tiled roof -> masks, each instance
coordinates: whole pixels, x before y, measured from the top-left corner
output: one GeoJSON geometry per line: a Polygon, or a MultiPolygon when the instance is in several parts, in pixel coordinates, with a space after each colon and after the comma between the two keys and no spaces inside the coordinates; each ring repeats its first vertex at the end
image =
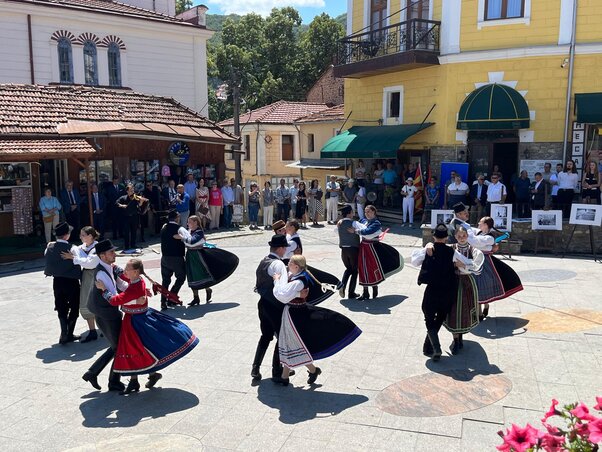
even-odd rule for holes
{"type": "Polygon", "coordinates": [[[0,159],[5,161],[10,160],[36,158],[36,159],[55,158],[60,158],[77,155],[88,156],[94,155],[96,151],[85,139],[77,139],[23,140],[4,140],[0,139],[0,159]]]}
{"type": "MultiPolygon", "coordinates": [[[[324,110],[328,108],[326,104],[318,103],[296,102],[280,100],[274,103],[246,113],[240,116],[240,122],[241,126],[248,123],[261,123],[284,124],[291,124],[299,118],[324,110]]],[[[233,117],[218,124],[222,126],[229,126],[233,125],[233,117]]]]}
{"type": "Polygon", "coordinates": [[[80,10],[84,10],[99,13],[118,15],[142,19],[175,23],[188,26],[196,26],[175,17],[112,0],[9,0],[14,2],[34,4],[80,10]]]}
{"type": "Polygon", "coordinates": [[[299,123],[308,123],[321,122],[340,121],[345,119],[344,110],[344,104],[342,104],[299,118],[294,122],[299,123]]]}
{"type": "Polygon", "coordinates": [[[128,91],[76,86],[57,86],[0,84],[0,134],[22,135],[90,135],[106,132],[120,132],[174,136],[181,136],[222,143],[237,142],[234,136],[204,117],[189,109],[171,98],[149,95],[128,91]]]}

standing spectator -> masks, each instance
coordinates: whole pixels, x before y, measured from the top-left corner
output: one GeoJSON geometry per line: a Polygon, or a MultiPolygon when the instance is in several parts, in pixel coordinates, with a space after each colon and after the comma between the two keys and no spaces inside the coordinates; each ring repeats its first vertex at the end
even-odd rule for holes
{"type": "Polygon", "coordinates": [[[377,205],[381,206],[382,204],[384,193],[384,187],[383,176],[384,170],[381,162],[377,162],[376,167],[373,172],[373,184],[375,185],[377,196],[377,202],[376,200],[377,205]]]}
{"type": "Polygon", "coordinates": [[[452,207],[458,203],[466,203],[466,199],[469,194],[470,190],[467,184],[462,181],[462,176],[456,173],[453,182],[447,186],[446,190],[447,198],[447,206],[452,207]]]}
{"type": "Polygon", "coordinates": [[[228,229],[231,227],[232,217],[234,198],[234,191],[231,185],[229,185],[229,180],[226,178],[221,189],[223,204],[223,211],[224,227],[228,229]]]}
{"type": "Polygon", "coordinates": [[[201,222],[201,226],[203,230],[207,228],[207,221],[211,221],[211,216],[209,212],[209,188],[205,186],[205,182],[203,178],[200,178],[198,182],[198,187],[196,188],[195,197],[196,201],[195,206],[195,211],[201,222]]]}
{"type": "Polygon", "coordinates": [[[423,212],[423,216],[421,221],[423,224],[430,220],[431,211],[438,208],[439,204],[439,190],[437,186],[437,178],[432,176],[425,190],[425,206],[423,212]]]}
{"type": "Polygon", "coordinates": [[[366,194],[365,179],[360,181],[356,181],[358,186],[358,191],[356,197],[356,210],[360,221],[364,219],[365,215],[364,211],[367,200],[366,194]]]}
{"type": "Polygon", "coordinates": [[[410,162],[408,166],[408,168],[403,175],[405,181],[406,180],[409,178],[411,178],[413,179],[415,175],[415,171],[416,169],[414,164],[410,162]]]}
{"type": "Polygon", "coordinates": [[[565,170],[558,174],[558,191],[557,200],[563,212],[563,217],[568,218],[569,217],[575,191],[577,188],[579,181],[579,177],[573,160],[568,160],[565,165],[565,170]]]}
{"type": "Polygon", "coordinates": [[[553,174],[551,171],[551,163],[545,163],[544,166],[544,171],[545,172],[541,173],[543,179],[547,182],[549,182],[553,174]]]}
{"type": "Polygon", "coordinates": [[[122,212],[116,203],[119,198],[125,194],[124,187],[119,182],[119,177],[114,176],[111,183],[106,185],[104,191],[108,206],[107,211],[108,216],[111,220],[112,234],[113,241],[119,238],[123,235],[122,212]]]}
{"type": "Polygon", "coordinates": [[[241,223],[243,222],[244,210],[244,193],[240,185],[236,184],[236,181],[233,177],[230,181],[230,185],[232,189],[233,193],[233,198],[232,209],[233,213],[232,220],[234,227],[239,228],[241,223]],[[236,209],[236,215],[233,214],[236,209]]]}
{"type": "Polygon", "coordinates": [[[360,183],[365,183],[365,182],[367,175],[367,170],[364,165],[364,160],[360,159],[359,158],[357,166],[354,171],[354,174],[356,182],[359,187],[360,183]]]}
{"type": "Polygon", "coordinates": [[[475,223],[484,216],[484,212],[486,208],[487,196],[488,185],[483,174],[478,174],[476,182],[472,185],[470,189],[471,206],[471,221],[475,223]]]}
{"type": "Polygon", "coordinates": [[[290,190],[285,185],[285,179],[280,179],[280,184],[275,193],[275,199],[277,207],[277,219],[286,222],[288,218],[291,204],[290,194],[290,190]]]}
{"type": "Polygon", "coordinates": [[[327,224],[335,224],[337,220],[338,214],[338,205],[339,195],[341,191],[339,183],[336,180],[336,176],[331,174],[330,180],[326,186],[327,215],[327,224]]]}
{"type": "Polygon", "coordinates": [[[218,187],[217,181],[213,181],[211,185],[211,189],[209,192],[209,202],[208,202],[210,213],[210,230],[214,230],[219,229],[220,220],[220,216],[223,204],[222,192],[218,187]]]}
{"type": "Polygon", "coordinates": [[[158,217],[157,219],[158,212],[162,210],[161,203],[161,192],[158,186],[151,181],[147,181],[144,188],[143,192],[143,196],[149,200],[149,206],[147,214],[147,221],[150,226],[151,232],[152,230],[151,236],[158,232],[158,217]]]}
{"type": "MultiPolygon", "coordinates": [[[[196,204],[196,195],[197,183],[191,170],[187,174],[187,180],[184,184],[184,191],[188,194],[190,201],[189,212],[195,212],[196,204]]],[[[187,227],[185,224],[183,227],[187,227]]]]}
{"type": "Polygon", "coordinates": [[[274,203],[275,199],[270,180],[264,183],[264,188],[261,194],[263,198],[263,225],[265,230],[270,230],[273,222],[274,203]]]}
{"type": "Polygon", "coordinates": [[[531,213],[530,210],[530,200],[531,194],[530,189],[531,183],[526,170],[522,170],[519,177],[515,180],[514,184],[515,200],[517,216],[519,218],[529,218],[531,213]]]}
{"type": "Polygon", "coordinates": [[[559,188],[558,183],[558,176],[563,170],[563,165],[559,163],[556,166],[556,173],[551,175],[549,182],[552,188],[551,191],[552,204],[555,209],[559,208],[557,197],[559,188]]]}
{"type": "Polygon", "coordinates": [[[299,190],[299,180],[295,178],[293,180],[293,185],[289,190],[290,194],[291,206],[291,210],[289,214],[289,218],[294,218],[296,214],[297,195],[299,190]]]}
{"type": "MultiPolygon", "coordinates": [[[[161,228],[161,266],[162,286],[167,289],[172,293],[177,295],[180,289],[186,280],[185,251],[185,245],[177,236],[181,226],[179,215],[177,211],[171,210],[168,214],[168,222],[161,228]],[[175,274],[176,280],[174,284],[170,289],[171,278],[175,274]]],[[[161,310],[166,310],[170,307],[173,307],[173,303],[168,301],[165,295],[161,295],[161,310]]]]}
{"type": "Polygon", "coordinates": [[[313,226],[318,226],[318,220],[319,216],[324,214],[322,199],[323,195],[323,192],[321,188],[317,179],[312,179],[308,193],[309,209],[309,218],[312,222],[313,226]]]}
{"type": "MultiPolygon", "coordinates": [[[[73,189],[73,181],[69,180],[65,183],[65,187],[61,192],[60,199],[62,207],[66,217],[66,221],[74,230],[79,231],[80,227],[81,199],[80,195],[77,191],[73,189]]],[[[76,238],[71,230],[71,235],[70,240],[74,241],[76,238]]]]}
{"type": "Polygon", "coordinates": [[[260,206],[260,194],[257,183],[253,182],[250,185],[250,190],[248,194],[248,211],[250,228],[251,230],[258,229],[258,214],[260,206]]]}
{"type": "Polygon", "coordinates": [[[99,236],[104,236],[105,230],[104,228],[106,211],[107,201],[105,197],[101,192],[99,194],[98,185],[94,183],[91,188],[92,192],[91,197],[92,201],[93,217],[93,226],[96,231],[101,235],[99,236]]]}
{"type": "Polygon", "coordinates": [[[599,171],[597,163],[594,161],[589,161],[585,172],[584,173],[582,185],[582,197],[585,202],[589,204],[600,204],[601,200],[601,196],[599,171]]]}
{"type": "Polygon", "coordinates": [[[126,188],[126,194],[121,197],[117,200],[116,205],[123,211],[124,225],[124,250],[128,250],[136,248],[136,240],[137,230],[140,223],[139,214],[139,206],[143,203],[143,199],[135,195],[133,184],[128,184],[126,188]]]}
{"type": "Polygon", "coordinates": [[[414,183],[413,178],[409,177],[406,181],[406,184],[402,188],[400,192],[403,200],[402,205],[403,221],[401,227],[405,227],[406,220],[409,220],[408,226],[413,229],[414,215],[415,197],[418,190],[413,184],[414,183]]]}
{"type": "Polygon", "coordinates": [[[393,168],[392,162],[387,162],[386,166],[387,168],[383,173],[384,191],[383,202],[383,206],[389,205],[393,206],[393,195],[395,190],[395,186],[397,181],[397,174],[393,168]]]}
{"type": "Polygon", "coordinates": [[[450,174],[450,179],[449,179],[445,182],[444,189],[444,198],[443,207],[444,209],[448,209],[448,207],[453,207],[453,203],[452,205],[448,200],[448,189],[449,185],[455,182],[456,176],[456,172],[452,170],[450,174]]]}
{"type": "Polygon", "coordinates": [[[540,210],[548,207],[547,198],[547,194],[549,190],[549,184],[542,176],[541,172],[536,172],[534,176],[535,180],[531,186],[531,190],[532,210],[540,210]]]}
{"type": "Polygon", "coordinates": [[[163,210],[167,210],[175,208],[177,195],[177,191],[175,182],[173,179],[169,179],[167,187],[162,190],[163,210]]]}
{"type": "Polygon", "coordinates": [[[177,187],[177,195],[175,199],[175,208],[179,215],[180,221],[180,226],[186,228],[189,215],[190,215],[190,199],[189,194],[185,192],[184,187],[181,183],[177,187]]]}
{"type": "Polygon", "coordinates": [[[344,200],[345,204],[351,207],[354,215],[355,215],[355,210],[356,206],[358,189],[355,185],[355,180],[350,178],[342,192],[343,202],[344,200]]]}
{"type": "Polygon", "coordinates": [[[307,196],[307,191],[305,182],[301,181],[298,186],[297,199],[295,206],[295,218],[302,223],[304,229],[306,226],[307,196]]]}
{"type": "Polygon", "coordinates": [[[52,195],[52,191],[49,187],[44,190],[45,195],[40,199],[39,208],[42,214],[46,241],[48,244],[51,240],[51,233],[59,223],[60,211],[62,208],[61,204],[57,198],[52,195]]]}
{"type": "Polygon", "coordinates": [[[506,186],[500,182],[500,175],[497,173],[493,173],[491,177],[491,182],[487,189],[487,214],[489,215],[491,211],[491,204],[504,204],[507,194],[506,186]]]}

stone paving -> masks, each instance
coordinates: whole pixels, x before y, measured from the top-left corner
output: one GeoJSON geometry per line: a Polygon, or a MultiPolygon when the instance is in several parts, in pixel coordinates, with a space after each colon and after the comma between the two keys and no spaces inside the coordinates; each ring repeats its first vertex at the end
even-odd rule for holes
{"type": "MultiPolygon", "coordinates": [[[[241,265],[230,279],[214,288],[213,303],[192,308],[177,308],[169,313],[185,321],[200,338],[200,344],[190,355],[165,370],[158,387],[125,397],[106,391],[106,373],[99,378],[103,391],[94,391],[80,376],[106,345],[104,339],[85,344],[57,345],[59,327],[53,308],[51,284],[34,262],[20,265],[18,272],[0,277],[0,446],[3,451],[72,450],[82,451],[127,450],[315,450],[478,451],[493,450],[500,440],[495,432],[513,423],[537,423],[553,397],[565,403],[582,400],[590,404],[602,391],[602,344],[601,293],[602,265],[587,259],[515,256],[510,263],[523,278],[525,290],[491,305],[490,317],[465,337],[465,349],[455,357],[446,352],[452,335],[444,331],[440,334],[446,353],[436,364],[421,355],[424,328],[420,306],[423,289],[416,284],[417,270],[409,266],[382,285],[378,300],[363,302],[332,297],[322,305],[343,313],[358,323],[364,334],[342,352],[317,364],[324,370],[314,386],[306,385],[306,372],[300,368],[288,387],[275,386],[268,378],[252,387],[249,371],[259,333],[255,295],[253,291],[255,265],[266,252],[270,232],[225,233],[210,239],[240,256],[241,265]]],[[[342,275],[337,239],[332,226],[301,231],[306,256],[312,265],[342,275]]],[[[411,232],[393,228],[384,241],[397,247],[406,260],[420,242],[418,229],[411,232]]],[[[159,257],[150,246],[143,254],[150,276],[160,280],[159,257]]],[[[180,294],[186,303],[192,298],[187,287],[180,294]]],[[[153,296],[150,305],[158,309],[159,299],[153,296]]],[[[77,332],[85,331],[84,321],[79,320],[77,332]]],[[[261,372],[270,375],[269,359],[261,372]]]]}

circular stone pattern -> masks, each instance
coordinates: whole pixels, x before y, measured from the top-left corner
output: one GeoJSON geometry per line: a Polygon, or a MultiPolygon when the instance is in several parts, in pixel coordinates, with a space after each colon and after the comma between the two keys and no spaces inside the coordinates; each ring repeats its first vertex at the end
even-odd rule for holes
{"type": "Polygon", "coordinates": [[[378,408],[388,413],[399,416],[416,417],[432,417],[453,415],[472,411],[494,403],[506,396],[512,390],[512,384],[510,380],[500,375],[479,375],[478,371],[460,370],[451,370],[443,373],[431,373],[414,376],[396,383],[386,388],[377,396],[376,403],[378,408]]]}
{"type": "Polygon", "coordinates": [[[553,282],[571,279],[576,277],[577,273],[572,271],[556,269],[538,269],[534,270],[521,271],[518,274],[522,282],[553,282]]]}
{"type": "Polygon", "coordinates": [[[546,333],[565,333],[576,332],[593,329],[602,326],[602,312],[583,309],[566,309],[568,310],[557,311],[549,310],[533,312],[522,316],[529,321],[527,329],[531,332],[546,333]]]}

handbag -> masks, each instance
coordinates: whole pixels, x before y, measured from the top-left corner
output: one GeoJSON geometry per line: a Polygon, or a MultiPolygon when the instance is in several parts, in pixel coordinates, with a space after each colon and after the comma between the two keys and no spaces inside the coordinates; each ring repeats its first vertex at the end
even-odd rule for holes
{"type": "Polygon", "coordinates": [[[44,216],[43,218],[43,222],[46,223],[52,223],[54,219],[55,215],[50,215],[52,216],[44,216]]]}
{"type": "Polygon", "coordinates": [[[316,200],[321,200],[324,194],[322,190],[320,189],[318,189],[315,194],[315,196],[314,196],[316,200]]]}

